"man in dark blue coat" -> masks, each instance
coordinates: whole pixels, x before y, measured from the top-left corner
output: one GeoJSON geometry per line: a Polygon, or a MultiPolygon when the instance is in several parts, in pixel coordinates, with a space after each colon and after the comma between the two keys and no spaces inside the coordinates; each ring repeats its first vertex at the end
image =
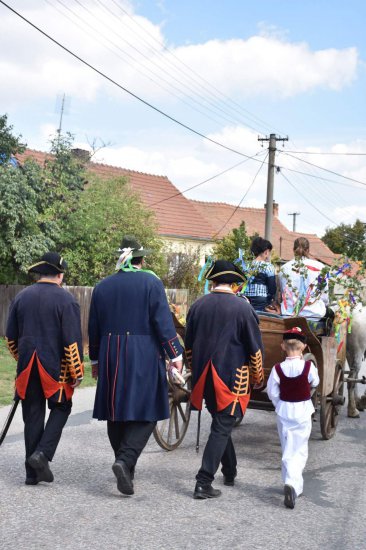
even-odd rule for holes
{"type": "Polygon", "coordinates": [[[135,465],[158,420],[169,418],[169,407],[165,355],[171,359],[180,372],[182,368],[182,349],[177,336],[162,282],[153,272],[143,269],[143,258],[149,253],[134,238],[125,236],[120,247],[121,255],[116,265],[117,273],[106,278],[95,287],[92,297],[89,321],[89,350],[94,377],[98,378],[93,417],[107,422],[108,435],[116,458],[112,468],[117,480],[117,487],[122,494],[133,495],[133,480],[135,465]]]}
{"type": "Polygon", "coordinates": [[[16,397],[22,400],[26,454],[26,484],[35,485],[40,481],[53,482],[53,476],[48,463],[52,460],[72,407],[71,399],[75,387],[79,385],[83,377],[83,360],[82,341],[79,305],[72,295],[61,287],[67,263],[56,252],[48,252],[35,264],[29,268],[29,272],[37,274],[39,278],[37,283],[26,288],[17,295],[11,305],[6,330],[6,339],[9,350],[17,362],[16,397]],[[45,426],[45,407],[47,399],[50,413],[45,426]]]}
{"type": "Polygon", "coordinates": [[[214,476],[221,462],[225,485],[234,485],[237,463],[231,433],[236,417],[240,417],[244,414],[250,398],[250,381],[257,385],[261,385],[264,378],[262,363],[262,342],[257,317],[252,307],[245,298],[236,296],[230,285],[245,280],[244,275],[233,263],[223,260],[217,260],[208,269],[204,277],[213,282],[213,290],[195,302],[188,311],[185,343],[187,357],[192,369],[192,386],[191,403],[196,409],[201,410],[203,398],[212,417],[211,431],[203,454],[201,467],[196,477],[197,481],[193,498],[201,499],[220,497],[221,491],[212,487],[214,476]]]}

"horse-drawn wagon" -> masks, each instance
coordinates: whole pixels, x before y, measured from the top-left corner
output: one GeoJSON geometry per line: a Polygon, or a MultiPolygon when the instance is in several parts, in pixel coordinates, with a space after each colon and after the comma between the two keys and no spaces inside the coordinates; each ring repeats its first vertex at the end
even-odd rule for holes
{"type": "MultiPolygon", "coordinates": [[[[312,397],[316,411],[319,412],[321,434],[324,439],[330,439],[335,433],[338,421],[340,409],[345,401],[344,394],[346,353],[347,323],[340,324],[335,332],[324,327],[312,329],[304,317],[283,318],[273,314],[260,313],[259,317],[264,349],[264,368],[266,384],[273,365],[282,361],[284,357],[280,344],[282,340],[283,332],[298,325],[307,336],[307,347],[303,358],[312,360],[318,368],[320,379],[320,383],[312,397]]],[[[191,375],[186,360],[183,375],[186,381],[185,385],[181,387],[169,382],[170,418],[166,420],[159,422],[154,432],[155,438],[159,445],[166,450],[172,450],[178,447],[183,440],[189,424],[191,410],[189,398],[191,387],[191,375]]],[[[264,389],[252,391],[249,407],[264,410],[275,410],[264,389]]],[[[184,326],[174,319],[178,334],[184,338],[184,326]]]]}

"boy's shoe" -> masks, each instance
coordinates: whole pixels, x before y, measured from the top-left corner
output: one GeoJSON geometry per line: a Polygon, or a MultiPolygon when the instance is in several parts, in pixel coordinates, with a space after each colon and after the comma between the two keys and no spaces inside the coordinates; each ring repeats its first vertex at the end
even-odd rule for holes
{"type": "Polygon", "coordinates": [[[288,508],[292,509],[295,507],[296,493],[294,489],[291,485],[286,484],[284,487],[284,497],[285,495],[284,501],[284,505],[288,508]]]}
{"type": "Polygon", "coordinates": [[[201,485],[197,483],[195,487],[194,493],[193,496],[194,499],[202,499],[215,498],[220,496],[221,495],[221,491],[212,487],[212,485],[201,485]]]}

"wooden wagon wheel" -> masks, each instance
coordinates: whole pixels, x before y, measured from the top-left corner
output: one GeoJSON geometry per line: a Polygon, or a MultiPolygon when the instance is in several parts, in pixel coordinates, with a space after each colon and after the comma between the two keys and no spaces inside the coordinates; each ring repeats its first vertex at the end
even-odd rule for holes
{"type": "Polygon", "coordinates": [[[329,396],[322,396],[320,400],[321,407],[320,412],[320,425],[323,438],[327,440],[334,436],[337,426],[339,417],[340,407],[344,404],[345,400],[343,395],[344,387],[344,369],[341,362],[337,360],[335,372],[333,391],[329,396]]]}
{"type": "Polygon", "coordinates": [[[191,372],[185,366],[182,374],[186,382],[184,386],[178,386],[174,384],[168,379],[168,387],[170,415],[169,419],[159,421],[153,432],[155,439],[159,446],[168,451],[176,449],[183,440],[189,424],[191,409],[190,401],[191,385],[191,372]]]}

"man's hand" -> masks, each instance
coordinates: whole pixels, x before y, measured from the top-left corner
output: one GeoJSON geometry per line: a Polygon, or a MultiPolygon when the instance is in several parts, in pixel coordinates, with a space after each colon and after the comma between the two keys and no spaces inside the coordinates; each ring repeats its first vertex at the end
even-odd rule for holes
{"type": "Polygon", "coordinates": [[[172,362],[172,365],[177,368],[177,370],[180,372],[178,373],[182,373],[183,367],[183,360],[182,359],[172,362]]]}
{"type": "Polygon", "coordinates": [[[71,383],[71,387],[74,388],[78,387],[81,384],[82,380],[83,379],[76,379],[72,385],[71,383]]]}
{"type": "Polygon", "coordinates": [[[92,373],[92,378],[94,379],[98,379],[99,364],[97,363],[93,363],[91,367],[92,373]]]}

